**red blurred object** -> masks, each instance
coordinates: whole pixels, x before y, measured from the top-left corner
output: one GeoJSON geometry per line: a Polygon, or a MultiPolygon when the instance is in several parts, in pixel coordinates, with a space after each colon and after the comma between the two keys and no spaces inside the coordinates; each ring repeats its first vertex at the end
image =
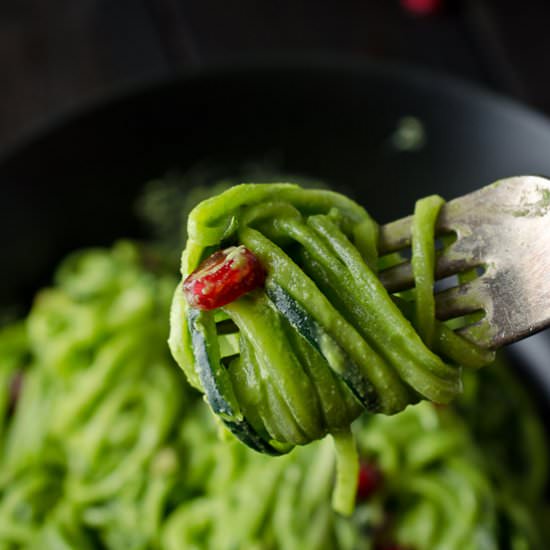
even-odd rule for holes
{"type": "Polygon", "coordinates": [[[443,0],[401,0],[401,4],[403,8],[412,13],[419,15],[429,15],[434,13],[441,9],[443,5],[443,0]]]}
{"type": "Polygon", "coordinates": [[[237,299],[250,291],[262,286],[265,280],[265,272],[259,261],[253,253],[242,245],[237,247],[233,246],[216,252],[202,262],[197,269],[186,278],[183,284],[183,290],[189,304],[193,307],[205,310],[212,310],[223,306],[237,299]]]}
{"type": "Polygon", "coordinates": [[[367,500],[370,496],[378,490],[382,482],[383,478],[382,473],[378,467],[373,463],[364,462],[366,463],[361,463],[358,476],[357,496],[356,497],[359,502],[367,500]]]}

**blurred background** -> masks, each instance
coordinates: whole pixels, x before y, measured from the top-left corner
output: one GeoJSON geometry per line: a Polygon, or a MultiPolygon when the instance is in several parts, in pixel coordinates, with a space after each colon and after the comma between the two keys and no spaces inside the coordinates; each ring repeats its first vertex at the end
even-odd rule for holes
{"type": "Polygon", "coordinates": [[[460,77],[516,98],[550,115],[550,79],[548,71],[550,3],[546,0],[348,0],[335,1],[281,0],[276,2],[265,0],[58,0],[18,0],[0,3],[0,149],[55,117],[80,105],[137,84],[168,78],[188,68],[230,62],[241,58],[303,55],[341,54],[377,60],[413,64],[460,77]]]}

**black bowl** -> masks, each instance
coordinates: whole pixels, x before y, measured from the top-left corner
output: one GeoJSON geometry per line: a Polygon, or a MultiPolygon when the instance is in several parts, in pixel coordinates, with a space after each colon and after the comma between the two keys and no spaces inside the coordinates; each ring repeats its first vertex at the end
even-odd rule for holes
{"type": "MultiPolygon", "coordinates": [[[[416,198],[433,192],[452,198],[506,176],[527,173],[550,174],[550,125],[544,118],[519,105],[457,81],[425,74],[409,69],[335,60],[329,63],[312,61],[256,66],[242,65],[184,74],[177,79],[114,97],[57,121],[39,130],[5,156],[0,165],[0,249],[4,252],[0,278],[0,305],[27,303],[35,290],[47,281],[52,269],[67,251],[87,245],[106,244],[121,236],[138,236],[142,234],[132,206],[145,181],[176,168],[185,171],[198,163],[235,166],[268,158],[282,172],[317,178],[354,195],[381,222],[410,213],[416,198]],[[395,131],[404,117],[413,117],[425,131],[425,144],[413,141],[404,149],[395,146],[395,131]]],[[[550,368],[546,365],[550,352],[550,333],[543,333],[512,348],[545,402],[550,404],[550,368]]]]}

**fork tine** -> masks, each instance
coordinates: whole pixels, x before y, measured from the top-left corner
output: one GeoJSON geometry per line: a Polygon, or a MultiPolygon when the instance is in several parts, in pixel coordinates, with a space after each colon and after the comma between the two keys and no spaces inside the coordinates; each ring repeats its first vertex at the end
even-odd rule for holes
{"type": "Polygon", "coordinates": [[[391,293],[405,290],[413,286],[413,282],[412,267],[409,261],[404,263],[391,267],[383,271],[379,272],[378,276],[384,287],[391,293]]]}
{"type": "Polygon", "coordinates": [[[475,280],[443,291],[435,295],[436,307],[436,315],[439,320],[445,320],[481,310],[484,310],[486,301],[483,282],[480,278],[475,280]]]}
{"type": "Polygon", "coordinates": [[[380,256],[393,252],[401,250],[411,245],[411,229],[413,217],[408,215],[407,217],[396,220],[380,227],[379,240],[378,247],[380,256]]]}
{"type": "MultiPolygon", "coordinates": [[[[475,261],[472,257],[461,256],[455,252],[452,246],[436,258],[435,279],[439,280],[449,276],[464,272],[468,269],[478,266],[479,262],[475,261]]],[[[406,290],[414,286],[414,281],[411,263],[407,261],[400,264],[393,266],[382,271],[378,275],[380,280],[386,289],[391,293],[406,290]]]]}
{"type": "MultiPolygon", "coordinates": [[[[480,346],[494,349],[527,336],[550,325],[550,286],[549,282],[550,264],[550,180],[537,176],[518,176],[500,180],[479,190],[446,203],[441,210],[436,226],[436,236],[453,231],[457,240],[443,250],[436,260],[436,279],[464,271],[469,268],[483,266],[484,272],[472,282],[436,296],[439,317],[447,318],[481,308],[487,314],[482,321],[460,330],[461,334],[480,346]]],[[[411,216],[382,226],[380,231],[379,248],[382,255],[406,248],[411,244],[411,216]]],[[[380,278],[391,292],[411,287],[414,283],[409,262],[381,271],[380,278]]]]}

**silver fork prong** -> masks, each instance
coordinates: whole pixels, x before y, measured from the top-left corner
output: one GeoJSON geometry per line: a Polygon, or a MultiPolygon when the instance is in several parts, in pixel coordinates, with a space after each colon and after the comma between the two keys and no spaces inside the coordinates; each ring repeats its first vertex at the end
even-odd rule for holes
{"type": "Polygon", "coordinates": [[[386,289],[391,293],[405,290],[409,288],[413,285],[413,281],[412,268],[410,262],[407,261],[389,268],[383,271],[378,274],[380,280],[386,289]]]}
{"type": "Polygon", "coordinates": [[[435,295],[436,309],[436,317],[440,320],[446,320],[452,318],[463,316],[476,311],[483,310],[487,300],[487,296],[484,287],[483,282],[479,279],[445,290],[435,295]]]}
{"type": "MultiPolygon", "coordinates": [[[[472,257],[460,256],[459,250],[452,245],[441,255],[436,258],[435,279],[438,280],[460,273],[480,265],[479,261],[472,257]]],[[[398,292],[412,288],[414,284],[414,280],[411,263],[408,260],[402,263],[391,267],[379,272],[379,278],[386,289],[390,292],[398,292]]]]}
{"type": "Polygon", "coordinates": [[[412,216],[408,216],[391,222],[380,227],[379,240],[378,246],[379,254],[383,255],[402,250],[410,246],[411,244],[411,229],[413,218],[412,216]]]}
{"type": "MultiPolygon", "coordinates": [[[[529,335],[550,325],[550,179],[534,176],[522,176],[505,179],[447,203],[442,209],[436,225],[436,235],[452,232],[456,233],[456,241],[441,253],[436,262],[436,280],[478,266],[483,266],[485,271],[476,281],[437,297],[439,315],[445,317],[463,313],[478,305],[486,312],[486,319],[459,331],[472,341],[484,347],[496,348],[529,335]]],[[[380,254],[385,254],[405,249],[411,245],[411,216],[381,227],[379,243],[380,254]]],[[[414,285],[410,264],[407,262],[380,272],[380,278],[391,292],[408,288],[414,285]]]]}

